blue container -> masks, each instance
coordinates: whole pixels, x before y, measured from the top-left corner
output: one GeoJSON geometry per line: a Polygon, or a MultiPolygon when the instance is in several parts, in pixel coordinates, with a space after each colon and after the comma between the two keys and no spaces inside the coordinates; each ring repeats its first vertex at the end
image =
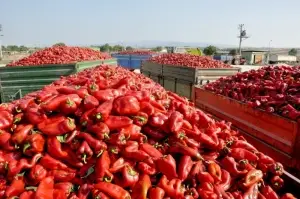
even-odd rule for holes
{"type": "Polygon", "coordinates": [[[130,63],[131,69],[140,69],[141,65],[143,61],[147,60],[153,56],[151,55],[131,55],[131,61],[130,63]]]}
{"type": "Polygon", "coordinates": [[[114,54],[111,56],[117,59],[118,66],[119,65],[125,68],[130,68],[131,62],[130,64],[131,56],[129,55],[124,55],[114,54]]]}
{"type": "Polygon", "coordinates": [[[223,61],[231,61],[233,58],[233,56],[229,55],[216,55],[212,57],[216,60],[223,61]]]}

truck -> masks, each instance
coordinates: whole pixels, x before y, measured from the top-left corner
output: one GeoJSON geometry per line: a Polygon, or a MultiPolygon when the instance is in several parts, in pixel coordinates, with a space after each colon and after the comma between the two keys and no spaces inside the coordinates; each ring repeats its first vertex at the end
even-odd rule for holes
{"type": "Polygon", "coordinates": [[[292,63],[297,61],[297,57],[296,56],[288,55],[283,55],[271,54],[269,58],[269,62],[270,64],[283,63],[292,63]]]}

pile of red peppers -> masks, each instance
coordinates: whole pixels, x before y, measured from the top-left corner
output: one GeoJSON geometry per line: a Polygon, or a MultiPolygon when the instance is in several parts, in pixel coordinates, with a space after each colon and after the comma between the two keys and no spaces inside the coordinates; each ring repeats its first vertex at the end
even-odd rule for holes
{"type": "Polygon", "coordinates": [[[231,68],[231,66],[220,61],[216,60],[215,61],[212,57],[206,56],[201,56],[188,54],[176,53],[165,53],[167,54],[162,54],[158,56],[154,56],[149,59],[150,62],[167,65],[178,66],[194,68],[231,68]]]}
{"type": "Polygon", "coordinates": [[[294,199],[293,195],[287,193],[278,195],[284,183],[281,177],[283,170],[282,165],[259,151],[245,140],[239,133],[231,129],[230,124],[223,121],[215,121],[187,100],[171,92],[166,92],[160,85],[145,77],[122,68],[102,65],[67,77],[63,77],[50,85],[17,101],[7,104],[0,104],[0,198],[43,199],[172,199],[294,199]]]}
{"type": "Polygon", "coordinates": [[[124,51],[118,52],[118,54],[123,55],[151,55],[156,54],[156,52],[149,50],[128,50],[124,51]]]}
{"type": "Polygon", "coordinates": [[[28,66],[56,64],[65,64],[79,62],[83,61],[98,60],[102,60],[112,58],[109,54],[94,50],[90,48],[81,47],[61,46],[54,46],[52,47],[46,48],[38,51],[34,53],[27,57],[25,57],[17,61],[7,64],[8,67],[19,66],[28,66]]]}
{"type": "Polygon", "coordinates": [[[234,99],[246,103],[251,107],[258,108],[270,113],[274,113],[293,120],[300,120],[300,66],[267,66],[260,69],[247,71],[248,72],[239,73],[234,76],[222,78],[205,86],[205,89],[234,99]]]}

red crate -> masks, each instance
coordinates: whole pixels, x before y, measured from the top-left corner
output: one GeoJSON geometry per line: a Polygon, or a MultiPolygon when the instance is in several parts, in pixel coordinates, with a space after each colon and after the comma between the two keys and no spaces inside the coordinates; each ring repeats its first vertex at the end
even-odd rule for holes
{"type": "Polygon", "coordinates": [[[300,130],[299,123],[280,116],[275,114],[268,113],[259,109],[253,109],[245,104],[221,95],[218,95],[209,91],[204,90],[203,88],[195,87],[193,97],[195,105],[218,118],[229,121],[243,133],[248,140],[254,144],[259,149],[268,154],[277,160],[284,163],[289,166],[300,168],[300,155],[297,155],[297,150],[300,150],[300,130]]]}

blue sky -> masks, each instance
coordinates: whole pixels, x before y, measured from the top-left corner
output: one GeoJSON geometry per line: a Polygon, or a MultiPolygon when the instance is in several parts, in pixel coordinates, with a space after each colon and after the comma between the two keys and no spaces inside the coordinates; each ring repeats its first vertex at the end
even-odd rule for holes
{"type": "Polygon", "coordinates": [[[271,39],[273,47],[300,47],[300,0],[251,0],[247,1],[235,0],[147,0],[43,0],[0,0],[0,24],[2,24],[4,37],[1,38],[3,44],[32,45],[44,46],[62,41],[70,45],[101,44],[107,42],[136,42],[148,40],[164,41],[197,42],[237,45],[238,41],[236,37],[238,33],[237,27],[238,23],[244,23],[248,33],[252,36],[243,43],[248,46],[268,46],[271,39]]]}

